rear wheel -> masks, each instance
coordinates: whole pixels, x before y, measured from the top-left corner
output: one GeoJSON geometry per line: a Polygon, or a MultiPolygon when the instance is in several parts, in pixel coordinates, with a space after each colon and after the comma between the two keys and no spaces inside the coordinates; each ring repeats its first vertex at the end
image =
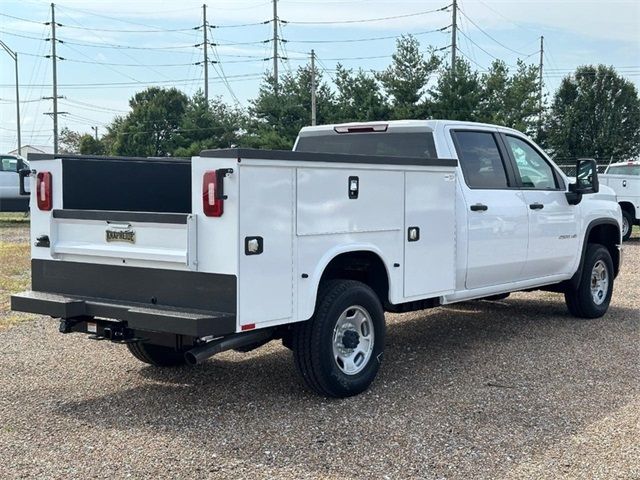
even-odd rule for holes
{"type": "Polygon", "coordinates": [[[145,343],[144,342],[126,343],[129,351],[135,358],[143,362],[154,366],[163,367],[170,367],[182,365],[186,363],[183,352],[170,347],[145,343]]]}
{"type": "Polygon", "coordinates": [[[360,282],[349,280],[334,280],[322,285],[318,296],[316,312],[312,318],[295,326],[292,337],[295,364],[306,384],[313,390],[322,395],[332,397],[346,397],[358,394],[366,390],[374,379],[381,363],[384,346],[385,334],[384,312],[380,301],[371,288],[360,282]]]}
{"type": "Polygon", "coordinates": [[[599,244],[588,244],[578,288],[565,291],[565,300],[570,313],[576,317],[587,318],[597,318],[603,316],[606,312],[610,303],[614,284],[614,274],[613,263],[609,251],[603,246],[599,244]]]}
{"type": "Polygon", "coordinates": [[[633,226],[634,220],[633,216],[627,210],[622,210],[622,239],[625,241],[629,239],[631,235],[633,226]]]}

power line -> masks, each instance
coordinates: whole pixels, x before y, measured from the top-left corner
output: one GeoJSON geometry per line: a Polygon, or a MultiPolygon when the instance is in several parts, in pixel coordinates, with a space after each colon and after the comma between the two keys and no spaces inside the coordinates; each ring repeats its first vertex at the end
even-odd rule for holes
{"type": "Polygon", "coordinates": [[[477,28],[486,36],[505,49],[514,53],[521,56],[525,56],[529,57],[534,54],[538,53],[538,51],[534,52],[531,54],[520,52],[509,47],[496,39],[488,33],[477,24],[462,10],[458,7],[458,11],[472,24],[477,28]]]}
{"type": "Polygon", "coordinates": [[[291,40],[289,39],[284,42],[288,43],[342,43],[363,42],[392,39],[396,39],[407,35],[418,36],[445,31],[451,27],[450,25],[444,27],[432,30],[418,32],[387,36],[359,38],[328,40],[321,39],[311,40],[291,40]]]}
{"type": "Polygon", "coordinates": [[[473,59],[458,47],[456,49],[458,53],[459,53],[469,61],[481,69],[480,72],[487,72],[488,68],[482,65],[475,60],[473,59]]]}
{"type": "Polygon", "coordinates": [[[443,7],[436,9],[406,14],[383,17],[373,18],[368,19],[348,20],[318,21],[300,21],[282,20],[282,23],[286,24],[313,25],[336,24],[344,24],[363,23],[374,22],[397,19],[424,15],[437,12],[444,11],[452,5],[448,5],[443,7]]]}
{"type": "MultiPolygon", "coordinates": [[[[479,49],[489,56],[495,60],[501,60],[501,59],[492,54],[478,44],[466,34],[464,32],[462,29],[458,28],[458,32],[461,34],[479,49]]],[[[512,66],[514,65],[509,65],[512,66]]]]}
{"type": "Polygon", "coordinates": [[[88,108],[95,108],[101,111],[110,111],[116,113],[128,113],[128,111],[110,108],[102,106],[76,100],[70,99],[64,99],[65,102],[88,108]]]}
{"type": "Polygon", "coordinates": [[[0,13],[0,16],[22,21],[30,23],[44,25],[46,22],[35,21],[35,20],[25,18],[8,14],[4,13],[0,13]]]}
{"type": "Polygon", "coordinates": [[[133,67],[149,68],[150,67],[186,67],[184,66],[194,65],[194,63],[186,63],[168,64],[154,64],[124,63],[118,63],[104,62],[91,60],[91,61],[75,59],[66,57],[60,57],[59,60],[77,63],[110,66],[133,67]]]}
{"type": "Polygon", "coordinates": [[[251,23],[237,24],[230,24],[210,25],[210,28],[216,29],[233,28],[245,27],[252,26],[256,26],[268,24],[272,22],[272,20],[271,19],[263,21],[251,23]]]}
{"type": "MultiPolygon", "coordinates": [[[[231,86],[228,80],[221,63],[216,47],[212,45],[214,57],[218,59],[212,63],[214,69],[225,86],[233,99],[237,105],[240,103],[231,86]],[[220,66],[216,69],[216,64],[220,66]]],[[[207,24],[203,25],[203,29],[206,33],[207,29],[207,24]]],[[[205,93],[205,97],[208,105],[208,95],[209,94],[205,93]]],[[[203,47],[207,50],[208,43],[203,47]]],[[[205,36],[205,43],[207,43],[206,35],[205,36]]],[[[212,38],[213,36],[213,32],[211,32],[212,38]]],[[[205,62],[206,60],[206,54],[205,56],[205,62]]]]}
{"type": "Polygon", "coordinates": [[[64,24],[59,24],[60,27],[83,30],[95,32],[96,31],[102,32],[121,33],[160,33],[183,32],[187,32],[195,30],[198,30],[202,27],[195,27],[172,29],[139,30],[123,29],[112,29],[89,27],[80,26],[64,24]]]}
{"type": "MultiPolygon", "coordinates": [[[[158,33],[181,32],[185,32],[196,29],[197,31],[200,27],[196,27],[172,29],[166,29],[158,27],[152,27],[152,29],[144,30],[108,29],[93,27],[88,27],[80,25],[70,25],[59,23],[56,26],[76,29],[94,31],[121,33],[158,33]]],[[[112,19],[126,23],[135,24],[137,23],[104,15],[98,14],[88,11],[66,7],[63,7],[62,10],[74,10],[100,17],[112,19]]],[[[48,22],[42,22],[36,21],[22,17],[1,13],[0,16],[1,16],[25,22],[37,24],[45,24],[48,22]]]]}
{"type": "Polygon", "coordinates": [[[172,51],[172,53],[185,54],[192,54],[188,52],[174,51],[172,50],[177,50],[189,48],[193,48],[197,45],[192,44],[188,45],[165,46],[153,47],[142,47],[138,46],[117,44],[85,42],[80,42],[58,39],[59,43],[95,48],[121,49],[125,49],[149,51],[172,51]]]}

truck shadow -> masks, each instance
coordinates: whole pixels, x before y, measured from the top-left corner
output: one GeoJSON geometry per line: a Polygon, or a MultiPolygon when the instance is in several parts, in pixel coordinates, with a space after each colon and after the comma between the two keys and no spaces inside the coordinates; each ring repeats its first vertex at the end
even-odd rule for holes
{"type": "MultiPolygon", "coordinates": [[[[385,358],[376,382],[364,395],[342,400],[323,399],[308,392],[300,383],[289,351],[278,345],[269,345],[248,354],[225,353],[199,367],[162,370],[149,367],[133,367],[131,375],[143,376],[142,386],[120,389],[100,397],[59,403],[55,413],[113,429],[139,428],[176,437],[188,438],[194,445],[249,462],[261,437],[279,438],[278,443],[263,446],[283,458],[304,458],[303,450],[313,447],[316,454],[327,458],[327,470],[318,473],[341,474],[352,459],[347,449],[338,449],[329,445],[353,445],[359,442],[380,448],[385,445],[403,455],[409,444],[413,453],[422,459],[424,467],[438,468],[429,452],[448,449],[451,444],[480,457],[497,454],[518,457],[580,431],[586,425],[625,405],[637,395],[637,366],[619,364],[619,356],[593,355],[594,349],[625,350],[632,356],[630,342],[636,341],[639,324],[637,310],[614,306],[605,318],[587,321],[569,317],[561,301],[519,298],[498,302],[471,302],[425,312],[389,316],[385,358]]],[[[420,472],[401,472],[408,477],[420,472]]]]}

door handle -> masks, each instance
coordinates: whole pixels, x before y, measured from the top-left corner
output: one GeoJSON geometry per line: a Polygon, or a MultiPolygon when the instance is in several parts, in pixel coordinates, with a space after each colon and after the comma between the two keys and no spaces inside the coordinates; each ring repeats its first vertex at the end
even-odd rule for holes
{"type": "Polygon", "coordinates": [[[484,211],[488,210],[488,206],[485,205],[480,203],[476,203],[478,204],[472,205],[470,206],[470,210],[473,211],[484,211]]]}
{"type": "Polygon", "coordinates": [[[544,205],[540,203],[534,203],[529,205],[529,208],[533,210],[539,210],[544,208],[544,205]]]}

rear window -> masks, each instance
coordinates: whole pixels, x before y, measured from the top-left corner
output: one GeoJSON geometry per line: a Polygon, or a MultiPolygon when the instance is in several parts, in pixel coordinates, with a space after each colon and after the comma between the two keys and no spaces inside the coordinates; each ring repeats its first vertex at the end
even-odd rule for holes
{"type": "Polygon", "coordinates": [[[18,168],[18,159],[14,157],[0,157],[0,171],[11,172],[17,172],[18,168]]]}
{"type": "Polygon", "coordinates": [[[618,166],[613,166],[609,167],[606,173],[616,175],[627,175],[640,176],[640,165],[622,165],[618,166]]]}
{"type": "Polygon", "coordinates": [[[509,187],[503,161],[494,135],[490,132],[464,131],[455,131],[456,148],[465,180],[469,188],[492,189],[501,189],[509,187]]]}
{"type": "Polygon", "coordinates": [[[401,133],[388,132],[380,133],[348,133],[340,134],[329,132],[325,135],[304,136],[300,137],[295,150],[299,152],[334,153],[408,157],[437,158],[432,132],[421,132],[409,133],[405,132],[401,133]]]}

